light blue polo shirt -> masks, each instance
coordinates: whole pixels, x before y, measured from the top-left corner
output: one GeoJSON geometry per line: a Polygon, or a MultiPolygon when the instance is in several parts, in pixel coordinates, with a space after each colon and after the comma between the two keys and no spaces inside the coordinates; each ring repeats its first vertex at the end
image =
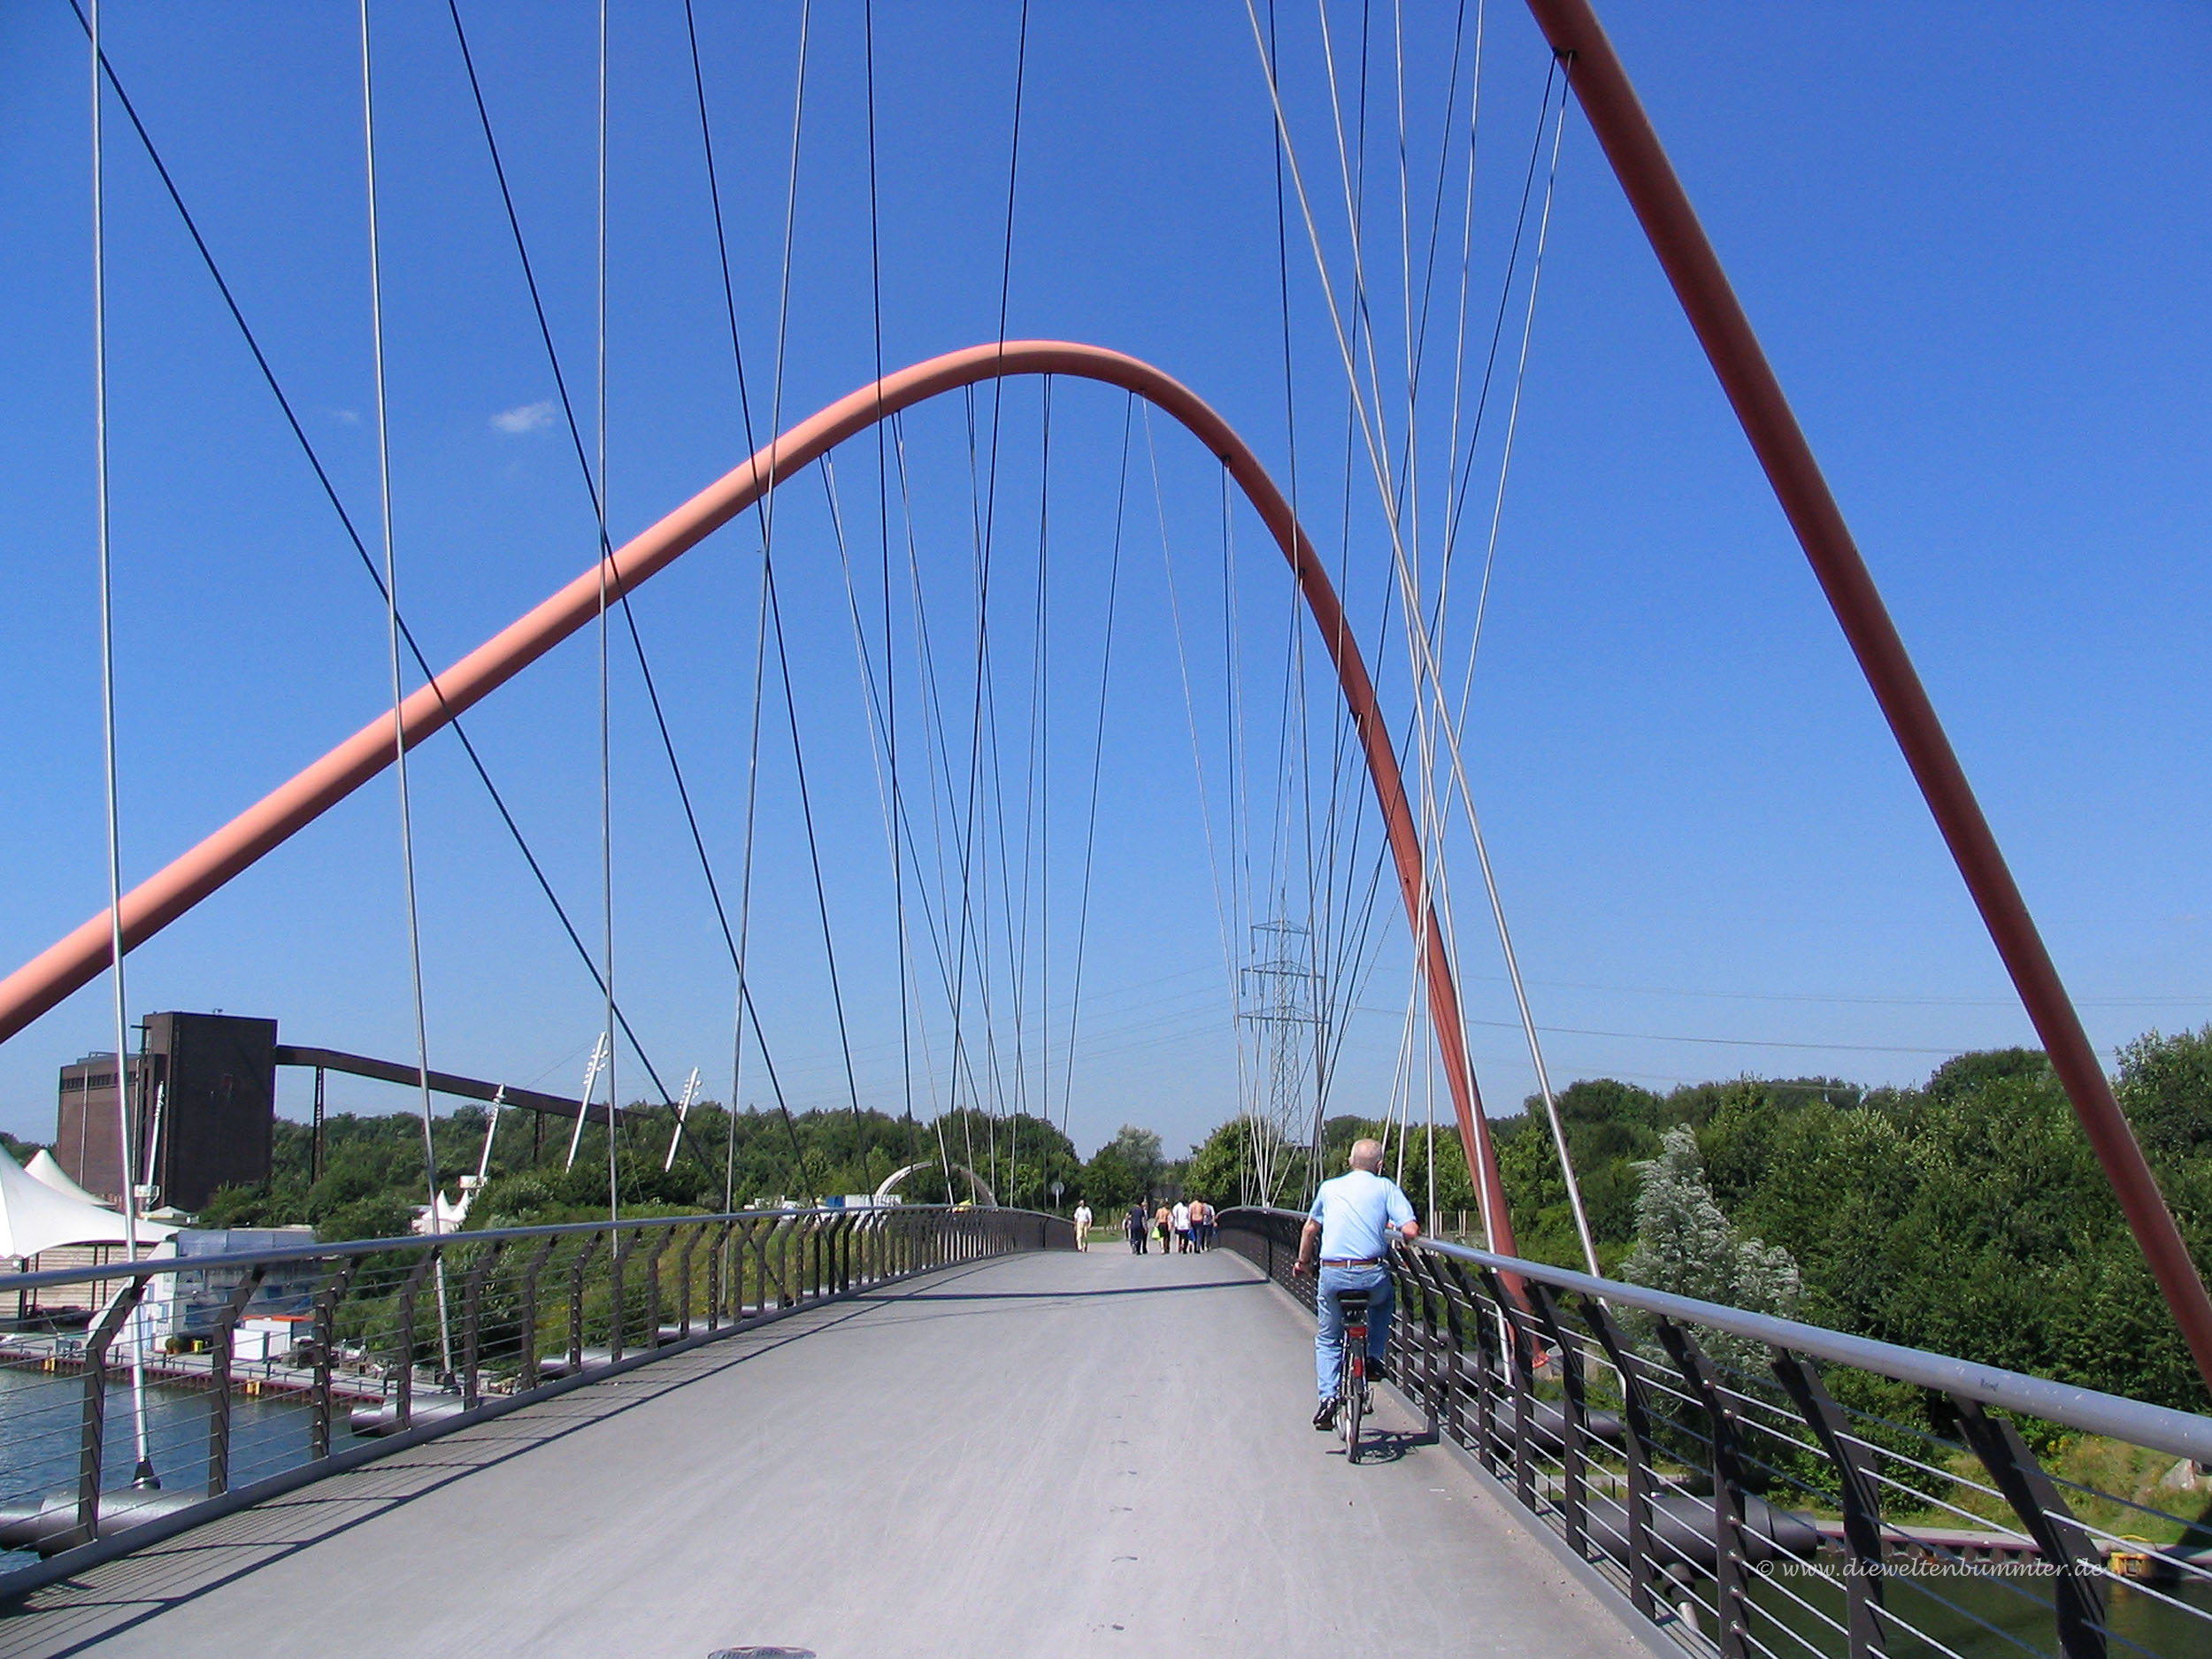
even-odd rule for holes
{"type": "Polygon", "coordinates": [[[1319,1254],[1321,1261],[1375,1259],[1386,1253],[1386,1224],[1403,1226],[1415,1221],[1413,1208],[1402,1192],[1392,1180],[1369,1171],[1355,1170],[1321,1184],[1309,1216],[1323,1225],[1319,1254]]]}

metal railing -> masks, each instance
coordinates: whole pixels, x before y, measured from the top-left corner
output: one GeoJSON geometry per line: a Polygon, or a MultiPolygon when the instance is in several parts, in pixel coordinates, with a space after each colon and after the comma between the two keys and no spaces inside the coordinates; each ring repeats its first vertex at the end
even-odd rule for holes
{"type": "Polygon", "coordinates": [[[0,1277],[0,1310],[15,1315],[0,1336],[0,1601],[186,1526],[430,1436],[828,1300],[949,1266],[1015,1251],[1073,1248],[1067,1220],[1026,1210],[906,1206],[758,1211],[527,1227],[174,1257],[0,1277]]]}
{"type": "MultiPolygon", "coordinates": [[[[2088,1659],[2137,1653],[2172,1659],[2212,1653],[2212,1419],[1640,1286],[1425,1240],[1394,1250],[1390,1265],[1401,1302],[1392,1337],[1391,1377],[1434,1434],[1458,1446],[1576,1560],[1610,1582],[1633,1610],[1691,1651],[1733,1659],[1972,1659],[2023,1654],[2088,1659]]],[[[1302,1215],[1240,1208],[1220,1213],[1221,1235],[1310,1310],[1315,1280],[1292,1275],[1302,1215]]]]}

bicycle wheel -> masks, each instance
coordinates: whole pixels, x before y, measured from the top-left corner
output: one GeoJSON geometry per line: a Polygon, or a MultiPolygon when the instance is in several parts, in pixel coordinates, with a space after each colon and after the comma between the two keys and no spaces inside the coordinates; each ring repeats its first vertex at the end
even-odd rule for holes
{"type": "Polygon", "coordinates": [[[1360,1456],[1360,1436],[1366,1392],[1362,1367],[1356,1367],[1351,1353],[1347,1354],[1339,1417],[1348,1463],[1356,1464],[1360,1456]]]}

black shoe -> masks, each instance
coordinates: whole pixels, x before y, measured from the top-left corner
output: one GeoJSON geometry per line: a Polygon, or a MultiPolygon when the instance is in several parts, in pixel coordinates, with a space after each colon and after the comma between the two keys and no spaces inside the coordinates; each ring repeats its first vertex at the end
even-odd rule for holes
{"type": "Polygon", "coordinates": [[[1338,1402],[1333,1398],[1321,1402],[1313,1419],[1313,1426],[1317,1431],[1326,1432],[1333,1428],[1337,1414],[1338,1402]]]}
{"type": "Polygon", "coordinates": [[[1366,1365],[1366,1376],[1371,1382],[1386,1382],[1392,1380],[1390,1371],[1383,1358],[1371,1356],[1366,1365]]]}

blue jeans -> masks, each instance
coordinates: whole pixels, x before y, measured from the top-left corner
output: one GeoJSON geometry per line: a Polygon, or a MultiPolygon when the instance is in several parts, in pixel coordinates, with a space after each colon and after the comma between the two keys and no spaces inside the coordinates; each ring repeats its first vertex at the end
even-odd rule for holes
{"type": "Polygon", "coordinates": [[[1371,1363],[1384,1357],[1394,1302],[1394,1289],[1388,1271],[1381,1265],[1365,1268],[1321,1267],[1317,1294],[1318,1319],[1316,1344],[1317,1396],[1324,1401],[1335,1398],[1343,1362],[1344,1323],[1335,1293],[1341,1290],[1361,1290],[1369,1293],[1367,1350],[1371,1363]]]}

